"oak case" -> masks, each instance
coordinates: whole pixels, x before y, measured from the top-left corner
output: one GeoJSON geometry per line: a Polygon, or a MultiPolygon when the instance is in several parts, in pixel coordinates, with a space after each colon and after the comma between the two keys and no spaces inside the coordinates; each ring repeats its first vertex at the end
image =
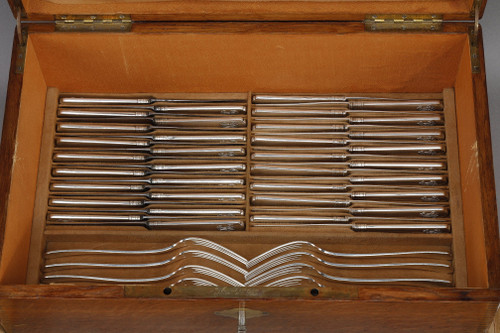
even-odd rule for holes
{"type": "MultiPolygon", "coordinates": [[[[500,253],[481,32],[475,45],[471,12],[475,4],[468,0],[417,1],[406,2],[392,1],[259,2],[231,1],[195,3],[178,1],[144,2],[97,1],[82,3],[73,1],[31,1],[25,2],[23,15],[28,20],[54,20],[54,15],[128,13],[134,22],[130,32],[57,32],[54,23],[22,23],[15,37],[1,149],[0,178],[0,233],[3,239],[0,266],[0,322],[7,332],[126,331],[232,331],[237,330],[238,318],[219,314],[225,310],[246,309],[248,332],[289,331],[292,326],[294,332],[323,331],[379,331],[384,330],[478,332],[488,328],[500,302],[500,253]],[[464,233],[467,279],[462,286],[454,288],[425,288],[358,286],[322,290],[314,297],[309,290],[254,290],[187,288],[174,289],[168,296],[160,287],[38,285],[26,279],[44,117],[48,86],[63,92],[85,93],[196,92],[205,93],[263,91],[290,93],[438,93],[454,87],[463,207],[464,233]],[[367,32],[362,21],[367,14],[403,13],[443,14],[442,30],[414,31],[367,32]],[[479,69],[473,66],[474,47],[478,49],[479,69]],[[26,48],[24,64],[18,60],[26,48]],[[447,22],[460,19],[470,22],[447,22]]],[[[11,6],[16,14],[21,5],[12,2],[11,6]]]]}

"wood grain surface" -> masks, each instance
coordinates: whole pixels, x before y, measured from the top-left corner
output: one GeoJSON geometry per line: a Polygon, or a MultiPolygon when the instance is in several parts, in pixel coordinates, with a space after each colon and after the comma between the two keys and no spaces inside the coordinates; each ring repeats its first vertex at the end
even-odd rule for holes
{"type": "MultiPolygon", "coordinates": [[[[17,32],[14,41],[11,63],[7,97],[2,133],[2,137],[0,145],[0,244],[3,244],[3,240],[5,232],[5,225],[7,214],[7,208],[8,200],[11,184],[11,174],[14,154],[15,152],[17,127],[19,114],[19,108],[21,91],[23,76],[15,73],[16,60],[17,56],[17,32]]],[[[0,258],[3,249],[0,246],[0,258]]]]}
{"type": "Polygon", "coordinates": [[[488,105],[488,99],[486,85],[486,77],[484,63],[484,53],[482,37],[482,33],[480,30],[479,39],[479,53],[481,68],[480,73],[473,75],[474,102],[476,113],[476,131],[482,134],[478,136],[477,146],[479,159],[479,170],[481,177],[481,185],[482,207],[484,219],[484,229],[489,282],[489,288],[500,288],[500,247],[498,221],[498,214],[497,210],[493,163],[488,105]]]}

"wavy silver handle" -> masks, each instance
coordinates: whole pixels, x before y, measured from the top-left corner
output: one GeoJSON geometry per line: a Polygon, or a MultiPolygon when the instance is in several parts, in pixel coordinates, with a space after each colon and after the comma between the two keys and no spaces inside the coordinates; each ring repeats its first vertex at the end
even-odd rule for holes
{"type": "Polygon", "coordinates": [[[115,138],[107,138],[91,137],[87,138],[83,137],[57,137],[55,140],[57,146],[93,146],[91,147],[100,146],[121,146],[144,147],[148,147],[152,144],[150,140],[146,139],[137,139],[115,138]]]}
{"type": "Polygon", "coordinates": [[[240,163],[228,163],[222,164],[185,164],[181,165],[175,164],[170,165],[168,164],[157,164],[151,165],[151,170],[162,171],[209,171],[232,172],[240,172],[246,170],[246,164],[240,163]]]}
{"type": "Polygon", "coordinates": [[[430,140],[444,140],[445,134],[443,130],[421,130],[417,131],[409,130],[404,131],[352,131],[348,133],[349,138],[354,139],[362,139],[385,140],[419,140],[423,141],[430,140]]]}
{"type": "Polygon", "coordinates": [[[283,192],[306,192],[310,191],[325,192],[331,192],[338,191],[340,192],[349,190],[347,185],[341,183],[335,184],[318,184],[296,183],[288,183],[266,182],[254,182],[250,184],[250,189],[256,191],[269,191],[274,192],[278,191],[283,192]]]}
{"type": "Polygon", "coordinates": [[[446,169],[446,162],[430,162],[426,161],[422,162],[395,162],[373,161],[360,161],[356,160],[348,163],[349,167],[354,168],[363,168],[386,169],[446,169]]]}
{"type": "Polygon", "coordinates": [[[212,147],[208,146],[206,147],[193,147],[171,148],[150,148],[151,155],[159,155],[161,156],[176,155],[213,156],[246,156],[246,149],[243,147],[233,146],[235,147],[212,147]]]}
{"type": "Polygon", "coordinates": [[[257,94],[253,96],[252,101],[255,103],[293,103],[316,102],[343,102],[347,101],[346,96],[340,95],[283,95],[261,94],[257,94]]]}
{"type": "Polygon", "coordinates": [[[56,125],[57,132],[116,132],[146,132],[151,131],[152,127],[148,125],[130,124],[110,124],[104,123],[100,124],[96,123],[90,123],[68,122],[61,122],[56,125]]]}
{"type": "Polygon", "coordinates": [[[397,207],[357,207],[349,208],[349,213],[356,216],[411,216],[427,218],[445,217],[449,217],[449,208],[445,206],[420,206],[397,207]]]}
{"type": "Polygon", "coordinates": [[[355,223],[350,227],[355,231],[362,231],[385,232],[387,231],[392,232],[416,232],[439,233],[447,233],[451,232],[451,226],[448,224],[428,223],[416,224],[401,223],[395,224],[365,224],[355,223]]]}
{"type": "Polygon", "coordinates": [[[50,191],[75,191],[88,192],[99,191],[120,192],[125,191],[142,192],[147,190],[147,186],[140,184],[120,184],[92,183],[83,183],[61,182],[52,182],[50,185],[50,191]]]}
{"type": "Polygon", "coordinates": [[[60,103],[75,104],[152,104],[152,98],[102,98],[98,97],[94,98],[88,97],[60,97],[60,103]]]}
{"type": "Polygon", "coordinates": [[[270,136],[256,135],[252,137],[251,141],[253,145],[288,145],[311,146],[344,146],[348,144],[348,141],[345,139],[322,139],[302,137],[298,137],[274,136],[270,136]]]}
{"type": "Polygon", "coordinates": [[[326,109],[298,108],[264,107],[255,107],[252,112],[252,116],[264,116],[269,117],[274,116],[297,117],[315,117],[319,116],[336,117],[346,117],[349,113],[349,111],[344,109],[326,109]]]}
{"type": "Polygon", "coordinates": [[[242,105],[185,105],[181,106],[156,106],[154,110],[158,112],[191,112],[210,113],[237,114],[246,113],[246,106],[242,105]]]}
{"type": "Polygon", "coordinates": [[[284,165],[275,165],[255,164],[251,166],[251,171],[252,175],[304,175],[327,176],[346,176],[350,171],[346,168],[312,168],[304,166],[284,165]]]}
{"type": "Polygon", "coordinates": [[[144,110],[114,110],[90,109],[80,109],[58,109],[58,117],[67,118],[79,117],[88,118],[145,118],[153,116],[155,112],[144,110]]]}
{"type": "Polygon", "coordinates": [[[237,186],[245,184],[245,180],[236,178],[202,178],[198,179],[184,178],[170,178],[156,177],[152,177],[149,182],[155,185],[166,185],[179,186],[190,185],[222,187],[227,186],[237,186]]]}
{"type": "Polygon", "coordinates": [[[278,131],[293,132],[298,131],[298,132],[302,131],[317,132],[326,132],[330,131],[337,132],[344,132],[348,130],[348,126],[343,124],[318,125],[308,124],[257,124],[252,126],[253,131],[278,131]]]}
{"type": "Polygon", "coordinates": [[[77,161],[86,162],[90,161],[95,162],[127,162],[146,162],[150,158],[149,155],[139,154],[131,154],[109,153],[82,153],[78,152],[74,153],[66,152],[57,152],[53,154],[53,161],[61,162],[72,161],[77,161]]]}
{"type": "Polygon", "coordinates": [[[377,100],[362,99],[358,100],[349,100],[349,109],[370,110],[383,110],[422,111],[426,111],[443,110],[444,106],[442,100],[377,100]]]}
{"type": "Polygon", "coordinates": [[[57,167],[52,169],[52,175],[56,177],[82,177],[86,176],[93,177],[144,177],[149,173],[145,170],[129,169],[118,169],[86,168],[71,168],[57,167]]]}
{"type": "Polygon", "coordinates": [[[448,177],[445,175],[437,175],[399,175],[391,176],[393,175],[385,176],[354,176],[349,178],[350,183],[355,184],[384,184],[388,183],[395,184],[414,184],[423,185],[427,186],[444,185],[448,183],[448,177]]]}
{"type": "Polygon", "coordinates": [[[258,194],[252,196],[251,200],[252,204],[257,205],[283,205],[306,206],[317,206],[340,207],[348,207],[353,203],[349,200],[340,198],[336,199],[332,199],[317,197],[306,197],[290,196],[268,195],[262,195],[258,194]]]}
{"type": "Polygon", "coordinates": [[[146,220],[145,216],[141,215],[134,215],[112,214],[98,214],[76,213],[49,213],[47,217],[49,221],[66,222],[79,221],[98,222],[113,221],[128,222],[126,221],[135,222],[144,221],[146,220]]]}
{"type": "Polygon", "coordinates": [[[349,156],[345,153],[340,152],[338,153],[295,153],[273,152],[254,152],[251,156],[252,160],[257,161],[316,161],[345,161],[349,159],[349,156]]]}
{"type": "Polygon", "coordinates": [[[224,216],[243,216],[245,213],[243,209],[230,208],[212,209],[188,208],[190,209],[175,209],[151,208],[146,211],[150,214],[161,215],[201,215],[224,216]]]}

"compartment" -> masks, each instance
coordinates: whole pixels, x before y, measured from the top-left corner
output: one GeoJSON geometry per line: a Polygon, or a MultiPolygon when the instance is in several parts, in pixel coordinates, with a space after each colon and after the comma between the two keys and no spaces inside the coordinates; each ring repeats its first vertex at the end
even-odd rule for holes
{"type": "Polygon", "coordinates": [[[28,252],[39,256],[44,250],[46,240],[50,244],[78,245],[82,241],[121,243],[136,238],[148,243],[172,242],[193,234],[182,232],[152,232],[136,229],[133,233],[124,229],[99,228],[94,230],[47,228],[45,239],[30,243],[30,232],[43,234],[43,228],[31,230],[36,191],[48,191],[37,187],[38,166],[53,156],[39,154],[40,148],[53,143],[41,140],[45,111],[55,115],[57,92],[47,96],[47,87],[56,87],[60,92],[116,94],[174,93],[181,97],[183,93],[205,93],[209,96],[214,93],[228,92],[245,93],[255,91],[283,93],[414,93],[437,94],[450,87],[455,88],[455,98],[460,166],[450,178],[450,183],[461,184],[465,236],[453,236],[453,244],[448,236],[385,235],[381,234],[331,235],[321,232],[304,235],[301,231],[291,229],[277,239],[274,232],[244,232],[231,234],[195,233],[210,239],[218,239],[222,244],[242,249],[242,255],[252,256],[256,254],[255,246],[264,240],[268,249],[280,242],[299,238],[314,241],[326,247],[335,237],[365,245],[377,238],[396,248],[406,241],[427,243],[453,247],[456,254],[465,246],[467,262],[455,263],[463,279],[456,284],[463,287],[488,287],[488,274],[481,205],[481,180],[476,147],[475,114],[467,32],[422,34],[377,34],[354,32],[339,34],[335,24],[304,24],[295,32],[284,32],[287,25],[269,24],[264,27],[257,23],[230,27],[215,24],[209,31],[196,26],[189,31],[112,34],[105,33],[75,34],[32,32],[29,39],[17,134],[17,145],[12,173],[12,187],[8,203],[6,230],[0,270],[1,283],[6,284],[38,283],[39,267],[36,263],[28,268],[28,252]]]}

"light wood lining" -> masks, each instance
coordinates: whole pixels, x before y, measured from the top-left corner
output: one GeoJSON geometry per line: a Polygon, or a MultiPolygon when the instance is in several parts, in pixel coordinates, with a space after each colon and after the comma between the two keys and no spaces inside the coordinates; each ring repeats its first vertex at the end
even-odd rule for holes
{"type": "Polygon", "coordinates": [[[33,210],[38,166],[46,92],[46,84],[33,45],[29,43],[27,50],[23,89],[21,97],[18,128],[16,140],[17,144],[14,157],[11,186],[7,211],[7,215],[0,270],[0,284],[24,283],[25,279],[33,215],[33,210]]]}
{"type": "Polygon", "coordinates": [[[430,39],[428,34],[412,34],[402,37],[397,34],[375,34],[364,33],[343,35],[327,34],[257,33],[218,34],[214,33],[180,34],[88,34],[37,33],[32,36],[48,86],[58,86],[61,91],[88,92],[91,86],[93,92],[131,93],[144,92],[238,92],[259,91],[286,92],[424,92],[441,92],[443,88],[453,85],[465,36],[460,34],[435,34],[430,39]]]}
{"type": "Polygon", "coordinates": [[[46,246],[45,241],[44,232],[46,225],[47,204],[50,178],[50,170],[45,167],[51,163],[53,151],[53,141],[55,129],[54,122],[57,114],[57,110],[59,95],[59,91],[55,88],[49,88],[47,92],[47,98],[45,112],[44,116],[45,118],[43,131],[40,161],[38,173],[36,193],[36,199],[34,211],[28,267],[26,279],[26,283],[35,285],[38,281],[37,277],[41,258],[39,254],[44,251],[46,246]]]}
{"type": "Polygon", "coordinates": [[[486,287],[488,283],[483,224],[483,218],[481,200],[480,176],[478,167],[477,134],[475,128],[474,102],[472,85],[471,68],[469,55],[470,53],[468,43],[466,43],[464,47],[458,73],[455,84],[457,122],[460,168],[462,187],[463,210],[465,237],[465,243],[467,259],[468,283],[469,287],[486,287]]]}
{"type": "Polygon", "coordinates": [[[447,133],[446,137],[447,147],[448,169],[449,181],[448,185],[452,194],[450,197],[450,214],[452,222],[453,248],[453,255],[455,274],[455,287],[467,287],[466,253],[464,245],[464,226],[462,208],[462,198],[460,178],[460,170],[458,150],[457,135],[455,99],[455,95],[453,89],[445,89],[443,93],[443,98],[445,106],[445,124],[447,133]]]}

